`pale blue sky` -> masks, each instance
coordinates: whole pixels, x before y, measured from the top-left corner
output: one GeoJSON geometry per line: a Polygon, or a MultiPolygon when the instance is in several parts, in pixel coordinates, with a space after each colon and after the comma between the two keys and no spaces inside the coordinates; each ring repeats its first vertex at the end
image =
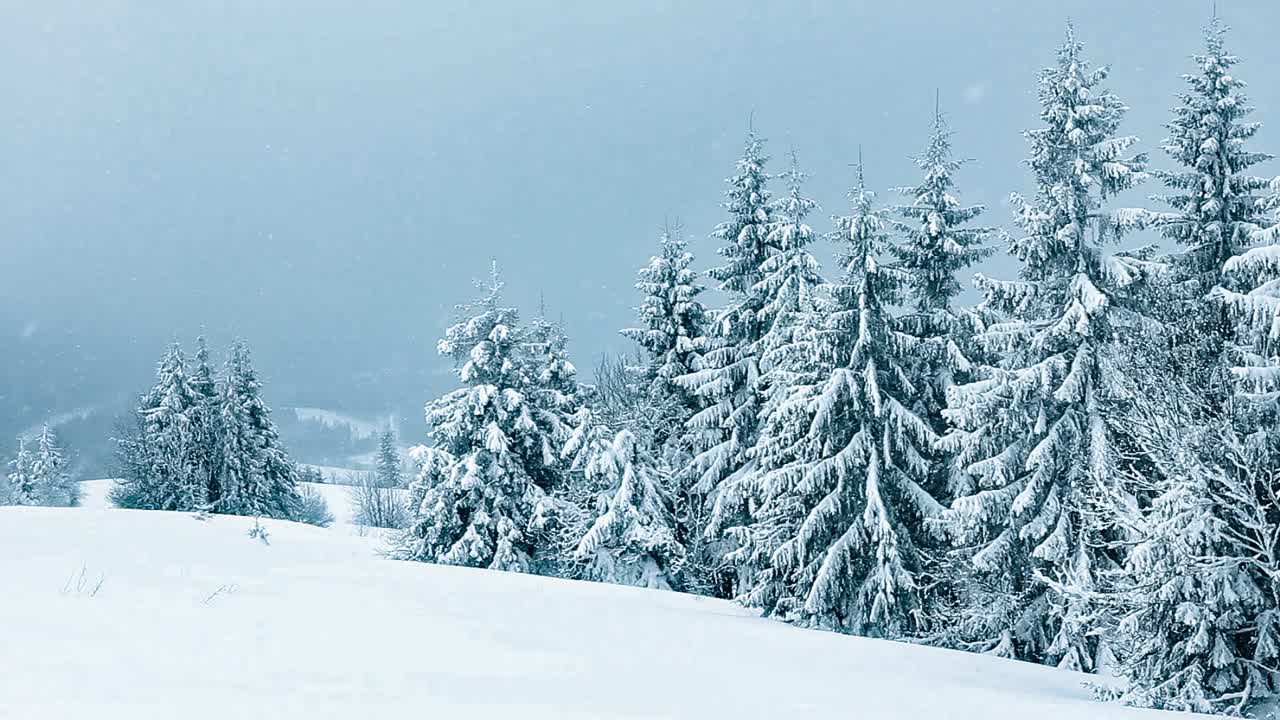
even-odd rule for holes
{"type": "MultiPolygon", "coordinates": [[[[1115,66],[1111,87],[1134,109],[1126,126],[1164,166],[1157,142],[1210,8],[1209,0],[762,2],[699,0],[643,2],[281,1],[8,0],[0,32],[0,356],[11,357],[9,378],[71,378],[54,386],[135,390],[170,337],[190,338],[203,324],[218,339],[247,336],[281,403],[380,404],[390,397],[413,409],[444,385],[433,346],[450,312],[495,255],[505,267],[512,301],[532,311],[540,294],[568,327],[578,365],[589,369],[602,348],[621,349],[615,330],[631,321],[633,271],[652,253],[663,218],[682,218],[704,269],[715,261],[707,234],[721,218],[722,182],[739,153],[750,113],[776,159],[796,146],[822,208],[813,224],[825,232],[830,214],[842,211],[851,161],[862,144],[870,183],[883,189],[916,180],[909,158],[925,141],[936,87],[955,128],[958,153],[977,159],[958,177],[965,200],[990,204],[989,223],[1009,225],[1003,198],[1027,185],[1020,131],[1036,123],[1035,70],[1051,61],[1069,12],[1092,59],[1115,66]]],[[[1279,125],[1280,88],[1268,76],[1280,63],[1280,2],[1220,0],[1260,120],[1279,125]]],[[[1257,149],[1280,149],[1280,135],[1264,128],[1257,149]]],[[[997,258],[989,271],[1012,274],[1016,266],[997,258]]]]}

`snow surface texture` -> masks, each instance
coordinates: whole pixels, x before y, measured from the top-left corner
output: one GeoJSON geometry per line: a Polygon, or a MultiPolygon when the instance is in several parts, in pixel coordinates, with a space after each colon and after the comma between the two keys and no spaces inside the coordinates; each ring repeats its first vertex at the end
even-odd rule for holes
{"type": "MultiPolygon", "coordinates": [[[[325,501],[335,520],[329,530],[368,539],[375,541],[374,547],[381,550],[388,548],[392,530],[362,526],[354,522],[350,486],[342,485],[307,483],[300,483],[300,486],[308,486],[315,489],[325,501]]],[[[115,480],[94,480],[81,482],[81,508],[95,510],[114,509],[108,497],[110,489],[115,480]]],[[[396,493],[405,493],[408,491],[396,488],[396,493]]]]}
{"type": "Polygon", "coordinates": [[[334,530],[264,519],[268,543],[247,536],[254,519],[219,515],[202,522],[189,514],[103,509],[104,481],[87,486],[85,509],[0,508],[0,617],[5,618],[0,646],[0,718],[130,720],[145,718],[344,718],[407,717],[452,719],[861,718],[1059,720],[1153,717],[1149,714],[1092,701],[1084,675],[995,658],[797,629],[725,602],[672,593],[388,560],[378,557],[367,540],[334,530]]]}

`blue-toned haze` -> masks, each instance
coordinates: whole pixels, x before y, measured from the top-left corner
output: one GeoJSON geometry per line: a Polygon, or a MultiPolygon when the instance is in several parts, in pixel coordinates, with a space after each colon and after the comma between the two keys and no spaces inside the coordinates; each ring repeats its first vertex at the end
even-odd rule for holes
{"type": "MultiPolygon", "coordinates": [[[[776,162],[794,145],[812,180],[820,232],[845,205],[851,162],[862,145],[869,183],[881,191],[917,180],[909,155],[924,149],[936,90],[954,128],[957,153],[976,159],[958,177],[964,200],[989,204],[988,223],[1009,226],[1006,196],[1029,187],[1021,130],[1036,123],[1035,71],[1051,61],[1070,13],[1092,60],[1114,65],[1110,86],[1133,108],[1123,130],[1141,136],[1157,167],[1169,166],[1157,145],[1209,9],[1209,0],[1042,1],[570,2],[282,2],[274,0],[191,2],[6,0],[0,36],[0,429],[6,433],[40,417],[122,397],[144,388],[166,342],[207,329],[216,346],[243,335],[255,349],[273,403],[416,414],[424,401],[451,382],[433,348],[445,323],[493,256],[504,268],[511,298],[532,314],[540,298],[566,326],[578,366],[588,372],[601,352],[626,349],[616,330],[632,321],[634,271],[655,251],[663,219],[681,218],[703,269],[716,262],[708,232],[721,220],[722,181],[739,155],[751,114],[776,162]]],[[[1256,148],[1280,151],[1280,90],[1268,75],[1280,62],[1272,31],[1280,22],[1280,4],[1258,0],[1221,0],[1240,70],[1264,124],[1256,148]]],[[[1012,274],[1015,264],[998,256],[984,270],[1012,274]]]]}

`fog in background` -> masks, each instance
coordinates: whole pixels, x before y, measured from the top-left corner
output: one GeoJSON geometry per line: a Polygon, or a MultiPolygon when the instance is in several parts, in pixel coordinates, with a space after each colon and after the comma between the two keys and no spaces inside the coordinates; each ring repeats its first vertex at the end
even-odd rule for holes
{"type": "MultiPolygon", "coordinates": [[[[1114,66],[1110,85],[1133,109],[1123,130],[1139,135],[1157,167],[1169,167],[1157,144],[1210,10],[1209,0],[807,1],[673,0],[669,2],[253,1],[4,0],[0,36],[0,431],[6,437],[43,418],[85,407],[121,408],[146,386],[166,343],[206,331],[216,348],[241,335],[254,349],[270,404],[403,416],[406,433],[422,435],[421,405],[453,382],[433,345],[493,256],[504,269],[510,300],[532,314],[543,297],[550,316],[563,320],[576,362],[587,375],[602,352],[627,349],[615,330],[632,322],[634,272],[654,252],[664,219],[681,218],[704,268],[716,263],[708,233],[721,218],[723,184],[741,150],[750,117],[768,142],[776,171],[792,146],[813,178],[808,191],[823,206],[812,222],[822,232],[843,202],[860,144],[870,184],[882,190],[917,181],[909,156],[925,147],[937,88],[960,154],[977,159],[958,175],[964,201],[989,204],[988,223],[1009,226],[1005,197],[1028,186],[1021,130],[1036,125],[1035,71],[1052,61],[1069,12],[1091,59],[1114,66]]],[[[1268,0],[1219,0],[1258,119],[1277,127],[1280,4],[1268,0]]],[[[1280,134],[1267,128],[1254,147],[1280,151],[1280,134]]],[[[1017,266],[998,256],[984,271],[1012,275],[1017,266]]]]}

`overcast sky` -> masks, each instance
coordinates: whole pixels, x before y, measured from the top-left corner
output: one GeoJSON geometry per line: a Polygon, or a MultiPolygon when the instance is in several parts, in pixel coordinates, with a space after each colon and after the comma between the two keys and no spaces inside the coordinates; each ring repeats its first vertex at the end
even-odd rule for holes
{"type": "MultiPolygon", "coordinates": [[[[1124,130],[1140,135],[1160,166],[1162,127],[1209,12],[1209,0],[796,1],[686,0],[659,2],[209,0],[6,0],[0,36],[0,353],[42,357],[22,372],[57,374],[72,368],[95,386],[144,382],[167,340],[193,337],[203,326],[220,342],[235,334],[248,338],[281,403],[354,396],[381,375],[380,388],[417,407],[446,382],[433,346],[452,310],[495,255],[505,269],[512,301],[532,312],[540,295],[567,326],[579,365],[588,370],[602,348],[621,349],[615,330],[631,321],[634,271],[653,252],[664,218],[682,218],[704,269],[715,261],[707,234],[721,218],[722,183],[740,152],[750,114],[778,160],[793,146],[813,177],[810,193],[823,205],[813,224],[825,232],[851,179],[849,165],[862,145],[869,183],[886,188],[916,181],[909,157],[925,144],[936,87],[956,132],[957,151],[976,160],[958,177],[965,200],[989,204],[988,223],[1009,225],[1004,197],[1027,186],[1021,130],[1036,123],[1035,70],[1051,62],[1069,12],[1092,60],[1114,65],[1111,86],[1133,109],[1124,130]]],[[[1279,124],[1280,87],[1269,77],[1280,64],[1280,3],[1263,0],[1219,0],[1260,120],[1279,124]]],[[[1280,149],[1280,135],[1264,129],[1257,149],[1280,149]]],[[[1012,263],[996,259],[991,272],[1015,273],[1012,263]]]]}

